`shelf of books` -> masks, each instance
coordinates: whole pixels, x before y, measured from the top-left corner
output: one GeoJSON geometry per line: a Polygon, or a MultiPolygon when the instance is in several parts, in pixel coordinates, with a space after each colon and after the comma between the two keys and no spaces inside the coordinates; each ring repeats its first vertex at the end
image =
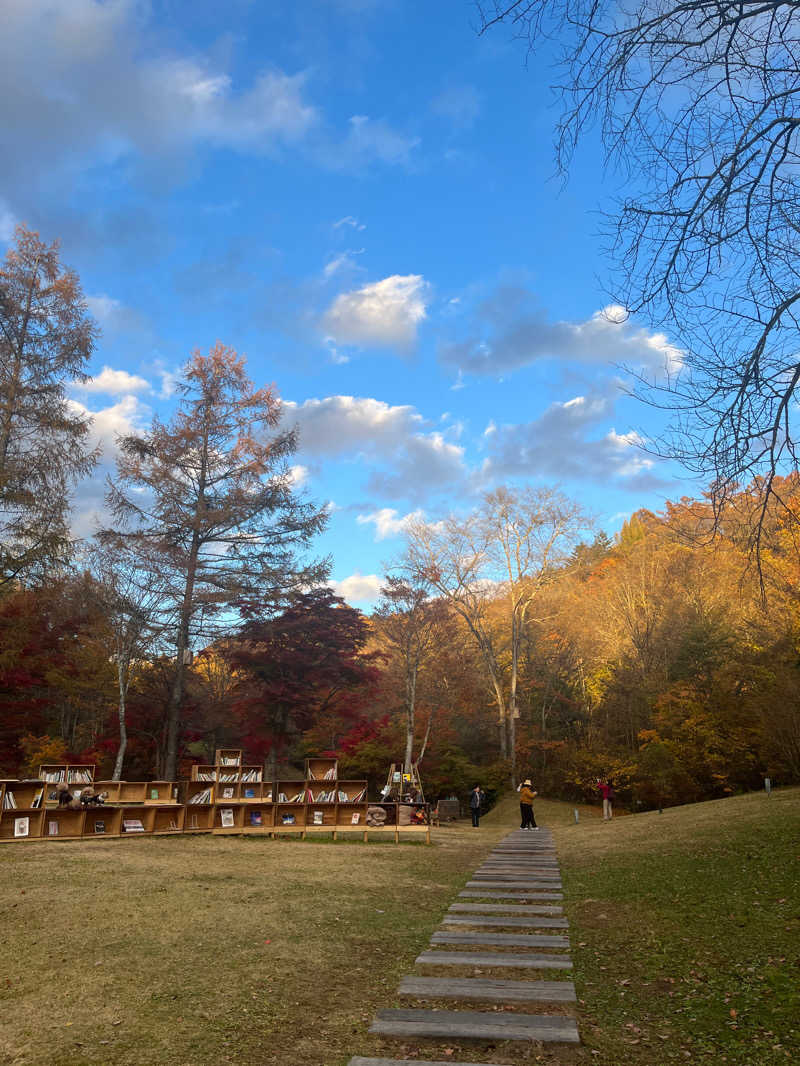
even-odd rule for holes
{"type": "Polygon", "coordinates": [[[422,809],[396,803],[368,804],[366,781],[339,779],[336,758],[307,758],[305,780],[264,781],[262,767],[243,765],[240,749],[219,749],[214,766],[193,767],[192,780],[177,782],[160,781],[138,782],[110,781],[94,782],[94,766],[47,765],[40,767],[41,778],[33,781],[0,780],[0,842],[41,839],[70,839],[204,833],[281,835],[295,833],[305,838],[308,833],[361,833],[366,841],[370,834],[393,834],[397,843],[400,833],[424,833],[430,843],[430,827],[422,809]],[[108,795],[98,805],[77,803],[86,782],[71,778],[70,769],[85,770],[96,791],[108,795]],[[59,784],[73,784],[71,805],[57,807],[59,784]]]}
{"type": "Polygon", "coordinates": [[[79,785],[93,784],[95,768],[94,764],[44,764],[39,766],[39,776],[45,783],[52,784],[65,783],[79,785]]]}

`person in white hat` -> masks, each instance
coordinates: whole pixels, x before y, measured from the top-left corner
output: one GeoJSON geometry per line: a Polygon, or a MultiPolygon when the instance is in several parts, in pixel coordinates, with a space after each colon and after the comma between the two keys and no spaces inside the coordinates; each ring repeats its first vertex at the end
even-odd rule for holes
{"type": "Polygon", "coordinates": [[[538,830],[535,820],[533,810],[533,799],[538,793],[533,790],[531,780],[526,778],[519,788],[520,796],[521,829],[526,830],[538,830]]]}

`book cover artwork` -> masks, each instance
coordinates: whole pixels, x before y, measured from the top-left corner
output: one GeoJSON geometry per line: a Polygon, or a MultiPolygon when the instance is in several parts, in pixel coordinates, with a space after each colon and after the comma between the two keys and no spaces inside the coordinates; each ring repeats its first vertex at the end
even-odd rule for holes
{"type": "Polygon", "coordinates": [[[234,827],[234,811],[231,809],[225,809],[220,811],[220,816],[221,826],[227,828],[234,827]]]}
{"type": "Polygon", "coordinates": [[[106,830],[105,823],[104,821],[96,821],[94,825],[94,830],[96,834],[104,834],[106,830]]]}
{"type": "Polygon", "coordinates": [[[262,811],[250,811],[250,825],[256,827],[261,827],[263,823],[262,820],[262,811]]]}
{"type": "Polygon", "coordinates": [[[233,798],[234,794],[234,789],[231,787],[225,787],[222,791],[222,798],[233,798]]]}
{"type": "Polygon", "coordinates": [[[140,819],[128,819],[123,821],[123,831],[127,833],[138,832],[144,832],[144,826],[140,819]]]}
{"type": "Polygon", "coordinates": [[[59,825],[58,821],[49,821],[49,830],[48,828],[49,835],[54,836],[59,835],[59,825]]]}
{"type": "Polygon", "coordinates": [[[354,812],[351,816],[351,824],[355,825],[359,824],[360,820],[360,812],[354,812]]]}
{"type": "Polygon", "coordinates": [[[29,836],[30,828],[30,819],[27,817],[23,817],[19,818],[16,818],[14,822],[14,837],[25,837],[29,836]]]}

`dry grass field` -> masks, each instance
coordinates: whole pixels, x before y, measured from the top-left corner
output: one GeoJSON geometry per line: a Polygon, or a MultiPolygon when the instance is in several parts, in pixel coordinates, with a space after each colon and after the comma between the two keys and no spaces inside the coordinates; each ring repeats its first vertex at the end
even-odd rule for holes
{"type": "MultiPolygon", "coordinates": [[[[515,825],[515,803],[508,799],[474,831],[468,824],[433,831],[434,845],[201,837],[11,844],[0,847],[0,1062],[5,1066],[218,1066],[344,1066],[351,1054],[397,1053],[399,1045],[381,1044],[366,1033],[376,1009],[399,1004],[394,991],[463,885],[490,847],[515,825]]],[[[759,1065],[800,1060],[797,1017],[800,792],[794,790],[617,819],[609,826],[587,809],[575,826],[570,805],[539,801],[536,817],[554,829],[562,862],[585,1047],[549,1052],[534,1047],[456,1048],[458,1060],[525,1064],[658,1064],[670,1061],[759,1065]]],[[[431,1047],[405,1046],[409,1058],[430,1058],[431,1047]]]]}

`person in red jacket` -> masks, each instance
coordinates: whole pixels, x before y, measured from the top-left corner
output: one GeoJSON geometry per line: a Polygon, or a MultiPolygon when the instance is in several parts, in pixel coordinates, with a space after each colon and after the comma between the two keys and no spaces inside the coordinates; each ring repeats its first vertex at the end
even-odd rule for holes
{"type": "Polygon", "coordinates": [[[610,780],[604,781],[597,779],[597,788],[601,795],[603,804],[603,820],[611,820],[613,815],[612,808],[612,803],[614,796],[613,786],[610,780]]]}

